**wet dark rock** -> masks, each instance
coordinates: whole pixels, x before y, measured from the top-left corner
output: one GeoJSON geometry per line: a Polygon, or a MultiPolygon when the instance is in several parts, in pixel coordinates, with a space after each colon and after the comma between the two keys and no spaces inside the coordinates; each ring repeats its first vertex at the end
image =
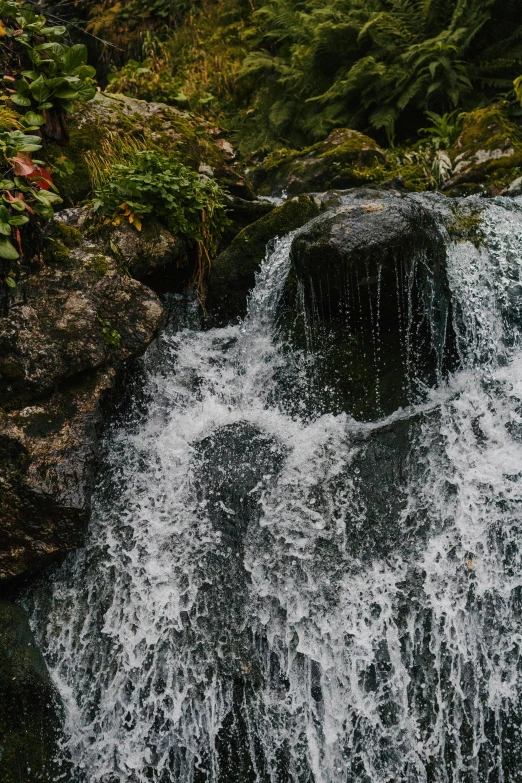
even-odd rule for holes
{"type": "Polygon", "coordinates": [[[205,512],[215,527],[221,531],[227,544],[234,549],[242,548],[242,538],[248,524],[254,522],[261,512],[259,503],[263,490],[277,478],[285,453],[284,447],[273,438],[245,421],[219,428],[197,445],[198,466],[196,471],[199,501],[204,504],[205,512]]]}
{"type": "Polygon", "coordinates": [[[206,515],[218,535],[213,549],[207,554],[204,564],[205,581],[209,583],[208,591],[200,592],[198,612],[200,627],[204,626],[210,643],[220,647],[222,653],[218,664],[223,676],[259,684],[261,676],[258,655],[245,612],[248,602],[248,585],[250,577],[244,565],[243,550],[248,528],[257,524],[262,512],[261,501],[263,494],[277,479],[286,451],[278,440],[249,423],[240,421],[217,429],[196,445],[194,467],[195,490],[198,501],[198,513],[206,515]]]}
{"type": "Polygon", "coordinates": [[[212,267],[208,282],[206,305],[213,323],[223,323],[244,316],[246,312],[248,292],[255,286],[255,276],[265,256],[268,242],[278,236],[282,236],[303,225],[321,212],[322,204],[311,196],[304,195],[288,201],[274,209],[240,232],[235,238],[229,247],[218,256],[212,267]]]}
{"type": "Polygon", "coordinates": [[[34,571],[54,561],[68,551],[82,545],[88,521],[90,501],[99,454],[98,449],[106,411],[105,404],[116,384],[116,372],[114,367],[77,377],[50,396],[22,409],[0,412],[0,520],[0,581],[34,571]]]}
{"type": "Polygon", "coordinates": [[[154,292],[118,270],[117,260],[103,252],[103,246],[80,233],[81,215],[75,212],[56,224],[47,240],[43,265],[29,270],[15,291],[6,314],[0,318],[0,529],[0,580],[35,570],[83,542],[106,402],[116,385],[119,374],[128,361],[143,352],[163,320],[163,307],[154,292]]]}
{"type": "Polygon", "coordinates": [[[356,560],[367,561],[386,557],[403,551],[410,555],[412,547],[421,548],[433,522],[428,513],[422,514],[408,508],[408,500],[413,489],[421,484],[421,475],[426,466],[425,461],[429,447],[432,453],[438,449],[435,440],[438,429],[432,426],[439,413],[432,411],[402,417],[354,436],[354,442],[361,438],[360,450],[349,467],[349,476],[353,485],[352,495],[353,503],[348,509],[346,524],[349,554],[356,560]]]}
{"type": "Polygon", "coordinates": [[[115,366],[137,354],[150,342],[161,320],[162,308],[156,295],[137,281],[117,273],[112,259],[83,246],[70,261],[69,268],[50,265],[29,276],[24,283],[24,300],[11,306],[8,315],[0,320],[0,405],[9,409],[28,404],[42,395],[49,394],[63,382],[79,373],[97,369],[108,364],[115,366]]]}
{"type": "Polygon", "coordinates": [[[247,200],[230,195],[226,195],[227,211],[227,215],[230,223],[225,229],[221,242],[221,246],[225,249],[230,244],[240,231],[271,212],[276,205],[268,201],[260,200],[247,200]]]}
{"type": "Polygon", "coordinates": [[[432,215],[417,197],[402,197],[395,192],[359,190],[344,194],[341,205],[332,209],[299,232],[292,245],[292,269],[287,284],[281,322],[293,346],[315,354],[311,367],[319,403],[336,411],[345,410],[358,418],[371,419],[390,413],[414,400],[418,388],[435,383],[439,372],[447,366],[450,298],[445,271],[445,246],[432,215]]]}
{"type": "Polygon", "coordinates": [[[57,759],[61,735],[61,709],[56,692],[51,682],[42,657],[38,651],[25,612],[18,606],[3,599],[0,603],[0,780],[4,783],[52,783],[67,776],[67,767],[57,759]]]}
{"type": "Polygon", "coordinates": [[[138,232],[130,223],[122,223],[111,232],[110,239],[132,277],[141,281],[146,281],[153,275],[162,273],[167,282],[171,282],[171,288],[176,289],[176,277],[180,277],[180,270],[188,265],[188,245],[182,238],[173,235],[155,220],[144,222],[142,231],[138,232]]]}

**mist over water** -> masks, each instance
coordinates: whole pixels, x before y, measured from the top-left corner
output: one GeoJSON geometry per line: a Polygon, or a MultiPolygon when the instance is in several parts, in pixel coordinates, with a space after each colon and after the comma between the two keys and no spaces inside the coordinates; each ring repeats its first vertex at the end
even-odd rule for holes
{"type": "MultiPolygon", "coordinates": [[[[457,361],[454,373],[438,372],[435,387],[421,389],[411,377],[411,404],[375,421],[358,421],[345,413],[309,410],[308,397],[321,396],[320,380],[308,372],[314,352],[290,351],[278,326],[278,313],[291,260],[292,234],[277,241],[267,254],[243,324],[201,331],[192,301],[173,296],[169,325],[141,362],[143,378],[130,411],[114,425],[107,438],[86,549],[71,555],[54,577],[49,591],[34,595],[33,622],[66,711],[66,749],[77,781],[92,783],[505,783],[522,780],[521,693],[522,607],[522,357],[520,338],[522,295],[522,204],[517,198],[482,202],[481,242],[450,242],[443,224],[442,207],[433,201],[446,247],[457,361]]],[[[406,292],[419,259],[403,259],[406,292]]],[[[438,352],[445,350],[439,326],[431,328],[438,352]]],[[[375,309],[374,344],[379,347],[379,309],[375,309]]],[[[404,357],[411,345],[406,311],[404,357]]]]}

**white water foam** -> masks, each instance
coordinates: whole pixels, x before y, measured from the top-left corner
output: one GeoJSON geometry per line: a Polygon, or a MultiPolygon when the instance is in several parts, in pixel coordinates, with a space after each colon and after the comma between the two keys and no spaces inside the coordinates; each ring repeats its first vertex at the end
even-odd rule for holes
{"type": "Polygon", "coordinates": [[[423,403],[374,423],[359,423],[344,414],[299,418],[273,402],[275,375],[285,361],[273,324],[288,269],[291,236],[278,241],[262,267],[244,325],[206,331],[166,331],[144,359],[146,409],[118,425],[108,440],[86,549],[71,556],[53,580],[51,596],[36,596],[33,620],[66,710],[67,747],[78,779],[90,783],[248,783],[422,783],[480,783],[522,780],[520,680],[522,632],[522,357],[518,336],[518,296],[522,271],[522,208],[513,199],[483,205],[483,243],[448,245],[448,276],[456,307],[455,322],[461,367],[423,403]]]}

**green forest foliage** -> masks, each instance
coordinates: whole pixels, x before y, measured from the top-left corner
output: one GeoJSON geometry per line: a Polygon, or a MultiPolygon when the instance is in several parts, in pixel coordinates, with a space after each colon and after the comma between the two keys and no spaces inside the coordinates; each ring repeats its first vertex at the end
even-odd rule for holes
{"type": "Polygon", "coordinates": [[[0,67],[1,73],[0,108],[0,277],[10,289],[16,285],[10,262],[16,261],[24,252],[21,229],[25,234],[53,216],[54,206],[62,201],[57,192],[47,161],[33,157],[35,152],[44,157],[46,141],[67,142],[66,114],[72,110],[75,103],[89,101],[96,95],[95,68],[87,64],[87,48],[82,44],[69,45],[63,40],[67,29],[61,25],[55,25],[44,16],[35,12],[32,5],[16,0],[0,0],[0,67]]]}
{"type": "MultiPolygon", "coordinates": [[[[454,111],[467,111],[503,99],[517,107],[514,82],[522,71],[522,11],[519,0],[299,0],[200,0],[134,0],[125,5],[106,0],[106,5],[90,7],[91,29],[110,37],[107,20],[122,19],[136,5],[145,20],[128,29],[127,61],[113,71],[111,89],[142,98],[162,100],[214,117],[235,132],[241,151],[248,155],[281,147],[301,148],[325,137],[334,127],[350,127],[372,134],[383,144],[415,139],[429,112],[443,116],[454,111]]],[[[125,48],[125,35],[117,40],[125,48]]]]}

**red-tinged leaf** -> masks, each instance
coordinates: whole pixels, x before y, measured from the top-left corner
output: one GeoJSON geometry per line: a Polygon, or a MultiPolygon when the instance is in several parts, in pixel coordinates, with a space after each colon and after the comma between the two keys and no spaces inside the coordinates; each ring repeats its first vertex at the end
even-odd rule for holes
{"type": "Polygon", "coordinates": [[[52,176],[50,172],[46,169],[44,167],[36,166],[34,171],[28,175],[29,178],[37,183],[41,190],[49,191],[53,182],[52,176]]]}
{"type": "Polygon", "coordinates": [[[20,231],[18,227],[13,227],[12,233],[17,245],[20,255],[23,256],[23,250],[21,236],[20,231]]]}
{"type": "Polygon", "coordinates": [[[8,201],[13,202],[22,202],[26,210],[31,214],[35,214],[34,210],[26,203],[23,197],[23,194],[19,193],[16,194],[16,197],[11,194],[9,190],[3,190],[3,196],[5,196],[8,201]]]}
{"type": "Polygon", "coordinates": [[[28,156],[23,153],[19,153],[16,157],[11,158],[10,161],[13,167],[13,170],[16,176],[28,176],[32,174],[37,167],[35,163],[28,156]]]}

